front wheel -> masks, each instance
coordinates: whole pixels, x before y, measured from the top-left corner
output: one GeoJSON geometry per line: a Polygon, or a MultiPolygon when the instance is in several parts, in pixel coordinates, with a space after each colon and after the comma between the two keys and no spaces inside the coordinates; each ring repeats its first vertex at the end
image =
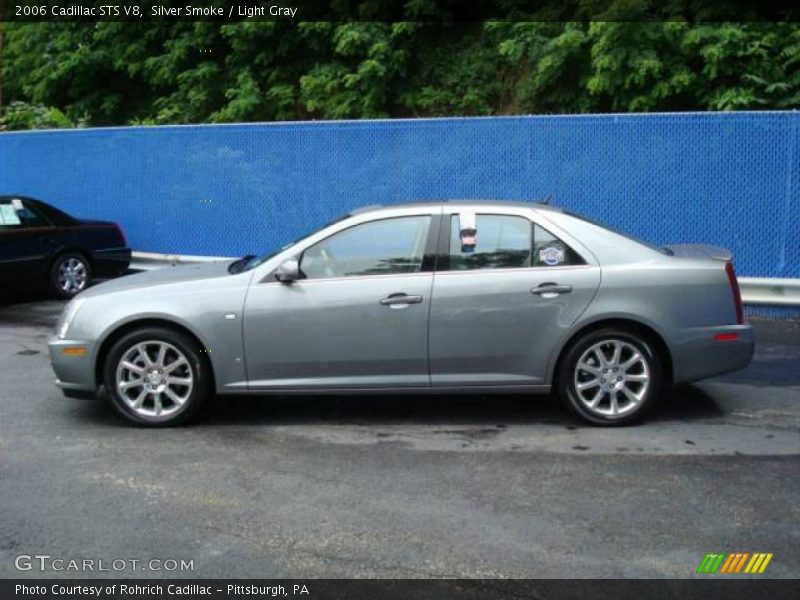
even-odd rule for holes
{"type": "Polygon", "coordinates": [[[612,426],[624,425],[640,420],[657,400],[660,395],[663,382],[662,368],[658,357],[648,342],[638,335],[617,329],[604,329],[586,334],[570,346],[561,365],[558,376],[558,391],[561,398],[572,411],[583,419],[595,425],[612,426]]]}
{"type": "Polygon", "coordinates": [[[127,419],[137,424],[151,426],[172,426],[184,423],[198,411],[209,393],[210,385],[210,367],[194,341],[181,333],[164,328],[153,327],[140,329],[126,335],[114,344],[107,356],[104,367],[104,381],[114,408],[127,419]]]}

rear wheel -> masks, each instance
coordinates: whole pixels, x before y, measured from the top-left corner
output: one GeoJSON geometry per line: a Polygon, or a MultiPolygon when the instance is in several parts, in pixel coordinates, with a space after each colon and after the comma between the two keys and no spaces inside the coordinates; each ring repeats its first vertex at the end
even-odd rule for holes
{"type": "Polygon", "coordinates": [[[51,287],[58,297],[66,299],[72,298],[87,287],[91,276],[91,268],[87,259],[82,254],[70,252],[57,257],[51,269],[51,287]]]}
{"type": "Polygon", "coordinates": [[[210,367],[194,341],[181,333],[164,328],[155,327],[140,329],[128,334],[115,343],[108,354],[104,367],[104,379],[112,404],[124,417],[138,424],[152,426],[170,426],[182,424],[195,415],[209,394],[210,367]]]}
{"type": "Polygon", "coordinates": [[[558,391],[561,398],[572,411],[583,419],[595,425],[614,426],[623,425],[638,421],[650,410],[660,395],[663,382],[662,368],[657,356],[648,342],[637,334],[614,328],[610,328],[589,333],[572,344],[562,362],[558,379],[558,391]]]}

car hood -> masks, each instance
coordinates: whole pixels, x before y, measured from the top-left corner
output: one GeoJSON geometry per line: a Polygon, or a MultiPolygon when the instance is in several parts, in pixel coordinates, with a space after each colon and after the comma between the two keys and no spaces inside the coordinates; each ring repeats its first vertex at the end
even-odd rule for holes
{"type": "Polygon", "coordinates": [[[89,288],[78,296],[85,298],[115,292],[184,282],[188,282],[223,277],[230,277],[228,270],[231,261],[217,261],[208,263],[167,267],[120,277],[89,288]]]}

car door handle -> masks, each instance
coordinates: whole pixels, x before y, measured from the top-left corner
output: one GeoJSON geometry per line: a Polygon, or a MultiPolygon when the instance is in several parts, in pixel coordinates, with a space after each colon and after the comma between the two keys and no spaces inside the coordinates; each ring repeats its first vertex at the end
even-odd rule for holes
{"type": "Polygon", "coordinates": [[[421,303],[423,298],[418,295],[409,295],[402,293],[395,294],[392,294],[385,298],[384,298],[379,301],[381,305],[389,306],[396,305],[405,305],[421,303]]]}
{"type": "Polygon", "coordinates": [[[561,285],[551,282],[547,282],[535,287],[530,290],[531,294],[539,295],[545,297],[549,296],[551,297],[560,294],[569,293],[573,290],[571,285],[561,285]]]}

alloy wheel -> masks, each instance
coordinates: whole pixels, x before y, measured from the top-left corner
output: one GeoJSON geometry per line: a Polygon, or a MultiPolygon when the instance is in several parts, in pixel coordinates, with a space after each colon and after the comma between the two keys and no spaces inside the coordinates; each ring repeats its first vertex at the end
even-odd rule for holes
{"type": "Polygon", "coordinates": [[[166,419],[180,411],[189,399],[194,387],[194,378],[190,364],[186,356],[174,345],[158,340],[138,342],[124,352],[117,365],[115,381],[118,392],[125,403],[138,415],[152,419],[166,419]]]}
{"type": "Polygon", "coordinates": [[[84,289],[88,281],[88,269],[86,264],[78,258],[74,257],[68,257],[59,264],[57,271],[57,282],[60,289],[66,294],[71,296],[76,294],[84,289]]]}
{"type": "Polygon", "coordinates": [[[650,386],[651,375],[649,365],[644,353],[631,343],[618,339],[607,339],[594,344],[584,351],[575,367],[573,384],[575,392],[580,402],[591,412],[606,417],[621,417],[634,411],[643,401],[650,386]]]}

